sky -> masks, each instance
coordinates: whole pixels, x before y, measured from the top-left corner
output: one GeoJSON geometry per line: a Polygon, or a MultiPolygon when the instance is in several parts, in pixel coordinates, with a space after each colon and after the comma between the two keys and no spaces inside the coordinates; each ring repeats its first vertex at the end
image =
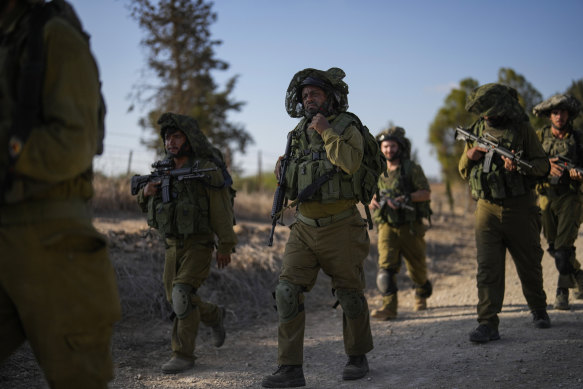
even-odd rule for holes
{"type": "MultiPolygon", "coordinates": [[[[288,117],[284,105],[285,93],[293,74],[305,68],[326,69],[339,66],[347,73],[344,80],[349,86],[349,111],[356,113],[374,136],[390,123],[404,127],[427,177],[440,178],[440,167],[428,141],[428,129],[448,93],[464,79],[470,77],[482,84],[496,82],[499,68],[509,67],[525,77],[545,98],[567,89],[573,81],[583,78],[583,51],[580,43],[583,36],[583,0],[558,0],[553,2],[536,0],[443,0],[439,1],[423,0],[293,0],[215,0],[213,8],[219,18],[210,27],[212,38],[223,42],[216,50],[216,57],[229,63],[229,70],[212,73],[221,90],[230,77],[239,76],[232,98],[246,103],[240,112],[230,114],[229,120],[243,125],[255,140],[243,154],[235,153],[235,162],[245,175],[255,175],[261,166],[262,171],[272,171],[277,157],[284,152],[286,135],[299,120],[288,117]]],[[[91,45],[99,66],[107,105],[105,154],[95,159],[95,168],[110,176],[125,173],[129,168],[133,173],[147,174],[156,156],[140,144],[140,139],[150,134],[142,131],[137,121],[149,111],[146,106],[129,112],[131,89],[143,79],[147,51],[139,44],[144,34],[129,14],[126,0],[69,0],[79,14],[85,29],[91,36],[91,45]]]]}

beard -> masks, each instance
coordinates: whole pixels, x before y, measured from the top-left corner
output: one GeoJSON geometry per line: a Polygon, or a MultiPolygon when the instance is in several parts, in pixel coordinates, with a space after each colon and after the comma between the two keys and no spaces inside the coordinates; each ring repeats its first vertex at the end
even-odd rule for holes
{"type": "Polygon", "coordinates": [[[310,120],[319,113],[320,113],[326,117],[330,116],[331,114],[329,107],[328,101],[324,102],[324,103],[317,107],[312,106],[312,107],[304,109],[304,116],[309,120],[310,120]]]}
{"type": "Polygon", "coordinates": [[[167,154],[169,158],[178,158],[187,155],[191,154],[191,150],[188,143],[186,141],[175,154],[167,150],[167,154]]]}
{"type": "Polygon", "coordinates": [[[493,127],[495,128],[499,126],[505,122],[503,121],[505,121],[503,117],[492,117],[488,119],[486,119],[486,123],[491,127],[493,127]]]}

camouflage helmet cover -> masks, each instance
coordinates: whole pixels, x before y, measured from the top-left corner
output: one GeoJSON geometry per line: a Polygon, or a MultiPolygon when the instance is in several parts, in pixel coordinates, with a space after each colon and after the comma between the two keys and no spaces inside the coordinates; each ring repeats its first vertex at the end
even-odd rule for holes
{"type": "Polygon", "coordinates": [[[393,126],[386,130],[380,132],[376,137],[377,142],[380,144],[384,141],[392,140],[397,142],[400,146],[402,153],[403,158],[409,158],[411,150],[411,144],[410,140],[406,137],[404,128],[397,126],[393,126]]]}
{"type": "Polygon", "coordinates": [[[518,92],[513,88],[502,84],[494,83],[490,83],[481,86],[473,90],[468,97],[466,102],[465,109],[469,112],[473,113],[482,117],[502,117],[518,121],[529,120],[518,100],[518,92]]]}
{"type": "Polygon", "coordinates": [[[549,116],[552,110],[559,108],[567,110],[569,115],[569,120],[572,120],[576,118],[580,112],[581,108],[581,104],[577,99],[570,95],[566,94],[555,94],[548,99],[540,103],[533,108],[533,114],[538,117],[543,116],[549,116]]]}
{"type": "Polygon", "coordinates": [[[160,134],[163,141],[165,140],[165,136],[168,130],[179,130],[183,132],[187,138],[192,148],[196,150],[197,154],[206,152],[211,153],[212,146],[205,135],[200,129],[197,122],[194,118],[184,115],[168,112],[161,115],[157,122],[160,126],[160,134]]]}
{"type": "Polygon", "coordinates": [[[290,117],[297,118],[304,116],[304,110],[302,102],[301,94],[303,86],[310,85],[318,86],[334,97],[338,111],[343,112],[348,109],[348,85],[342,80],[346,74],[341,68],[334,67],[324,71],[311,68],[307,68],[296,73],[291,80],[286,93],[285,102],[286,110],[290,117]]]}

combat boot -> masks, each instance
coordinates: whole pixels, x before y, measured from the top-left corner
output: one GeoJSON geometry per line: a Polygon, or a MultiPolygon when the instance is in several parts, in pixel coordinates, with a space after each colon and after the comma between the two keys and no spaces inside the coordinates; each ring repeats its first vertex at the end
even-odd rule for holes
{"type": "Polygon", "coordinates": [[[546,310],[547,309],[538,309],[540,310],[536,310],[532,311],[533,319],[533,323],[536,328],[542,328],[540,329],[550,328],[551,326],[551,322],[546,310]]]}
{"type": "Polygon", "coordinates": [[[577,299],[583,299],[583,270],[579,269],[575,274],[576,286],[577,290],[574,293],[574,298],[577,299]]]}
{"type": "Polygon", "coordinates": [[[415,296],[415,301],[414,310],[417,311],[425,310],[427,309],[426,298],[418,296],[415,296]]]}
{"type": "Polygon", "coordinates": [[[569,290],[566,288],[557,288],[556,298],[554,304],[554,308],[558,310],[569,310],[570,308],[568,300],[569,300],[569,290]]]}
{"type": "Polygon", "coordinates": [[[470,341],[476,343],[485,343],[490,341],[499,340],[500,336],[498,330],[491,327],[486,324],[479,324],[479,326],[471,332],[470,331],[469,337],[470,341]]]}
{"type": "Polygon", "coordinates": [[[169,361],[162,365],[161,369],[163,373],[168,374],[175,374],[189,369],[194,366],[194,360],[190,358],[186,358],[174,355],[169,361]]]}
{"type": "Polygon", "coordinates": [[[278,367],[277,371],[270,375],[263,378],[262,383],[262,387],[271,388],[301,387],[306,385],[304,376],[303,371],[302,365],[282,365],[278,367]]]}
{"type": "Polygon", "coordinates": [[[214,346],[218,348],[222,346],[224,343],[226,335],[226,331],[224,327],[224,319],[226,315],[226,309],[223,307],[219,307],[219,321],[216,325],[212,327],[212,332],[213,342],[214,346]]]}
{"type": "Polygon", "coordinates": [[[381,308],[372,310],[371,315],[373,319],[384,321],[394,319],[397,317],[397,310],[398,302],[397,293],[387,296],[383,296],[383,304],[381,308]]]}
{"type": "Polygon", "coordinates": [[[362,354],[364,355],[350,356],[349,355],[349,359],[344,368],[342,376],[343,380],[354,380],[362,378],[369,372],[369,368],[368,363],[366,355],[362,354]]]}

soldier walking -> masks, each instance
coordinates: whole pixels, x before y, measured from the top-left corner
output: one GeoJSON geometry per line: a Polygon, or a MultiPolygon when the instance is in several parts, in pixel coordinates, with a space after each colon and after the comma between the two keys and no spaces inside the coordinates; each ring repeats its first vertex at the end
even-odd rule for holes
{"type": "Polygon", "coordinates": [[[163,202],[160,182],[151,181],[137,193],[137,199],[142,211],[148,214],[148,225],[159,230],[166,243],[165,263],[163,279],[166,295],[175,313],[171,344],[173,354],[169,361],[162,365],[162,372],[169,374],[178,373],[193,367],[195,344],[200,322],[212,328],[214,347],[221,347],[225,339],[224,317],[226,312],[224,308],[202,300],[196,293],[209,275],[215,243],[215,236],[219,238],[216,252],[216,261],[219,269],[225,268],[231,261],[231,254],[237,242],[233,227],[233,205],[226,180],[219,167],[222,163],[214,153],[214,149],[200,130],[195,119],[187,116],[166,112],[158,120],[168,159],[173,163],[175,168],[190,168],[196,166],[202,169],[217,169],[198,179],[170,180],[169,202],[163,202]]]}
{"type": "Polygon", "coordinates": [[[431,194],[429,184],[421,167],[410,159],[411,143],[405,135],[405,130],[400,127],[392,127],[376,136],[387,162],[387,176],[380,176],[378,183],[378,193],[368,206],[374,213],[378,228],[378,249],[379,253],[378,264],[377,286],[383,297],[382,308],[371,311],[371,317],[378,320],[388,320],[397,318],[398,300],[396,276],[399,272],[404,259],[409,274],[415,286],[415,310],[425,310],[427,306],[426,301],[432,294],[432,286],[427,276],[425,233],[426,229],[422,219],[430,217],[431,212],[429,204],[431,194]]]}
{"type": "Polygon", "coordinates": [[[580,104],[574,97],[563,94],[557,94],[534,107],[533,111],[535,115],[549,118],[551,124],[540,129],[536,132],[546,154],[549,158],[551,169],[546,181],[537,185],[537,191],[539,195],[539,205],[542,211],[542,223],[543,233],[549,246],[548,251],[555,260],[556,267],[559,271],[554,309],[569,310],[569,288],[577,287],[576,298],[583,298],[583,272],[575,254],[575,243],[581,222],[583,207],[583,195],[581,191],[581,183],[583,176],[574,169],[565,167],[564,161],[568,161],[574,166],[583,167],[583,132],[579,129],[573,129],[573,121],[580,112],[580,104]]]}
{"type": "MultiPolygon", "coordinates": [[[[369,239],[365,222],[356,208],[358,184],[353,177],[363,162],[364,139],[358,127],[360,122],[355,116],[346,112],[348,107],[348,85],[342,80],[346,74],[339,68],[332,68],[326,71],[308,68],[295,74],[286,93],[286,110],[291,117],[303,118],[292,132],[292,153],[285,177],[288,186],[287,197],[291,200],[308,197],[300,202],[283,257],[283,264],[275,294],[279,319],[278,334],[278,368],[276,372],[263,378],[262,387],[297,387],[306,385],[302,367],[305,320],[304,293],[311,291],[321,268],[331,279],[333,288],[343,310],[342,314],[344,346],[348,359],[341,376],[345,381],[363,378],[369,370],[366,354],[373,349],[368,306],[363,290],[365,286],[363,263],[369,251],[369,239]]],[[[276,166],[276,176],[280,172],[276,166]]]]}
{"type": "Polygon", "coordinates": [[[502,308],[505,284],[505,265],[506,249],[510,252],[522,285],[522,290],[532,314],[534,326],[538,328],[549,328],[551,324],[546,308],[546,295],[544,291],[541,262],[543,253],[540,243],[541,220],[534,189],[536,179],[547,176],[550,168],[549,162],[523,109],[519,104],[516,90],[501,84],[492,83],[477,87],[467,99],[466,110],[480,116],[468,130],[477,136],[487,136],[508,150],[518,153],[533,167],[519,166],[516,161],[496,153],[486,160],[485,156],[488,149],[467,142],[459,162],[459,171],[463,179],[468,180],[472,195],[477,201],[475,228],[478,270],[477,275],[478,297],[477,314],[478,327],[469,334],[470,341],[481,343],[499,339],[499,313],[502,308]],[[488,167],[485,161],[492,162],[488,167]]]}

